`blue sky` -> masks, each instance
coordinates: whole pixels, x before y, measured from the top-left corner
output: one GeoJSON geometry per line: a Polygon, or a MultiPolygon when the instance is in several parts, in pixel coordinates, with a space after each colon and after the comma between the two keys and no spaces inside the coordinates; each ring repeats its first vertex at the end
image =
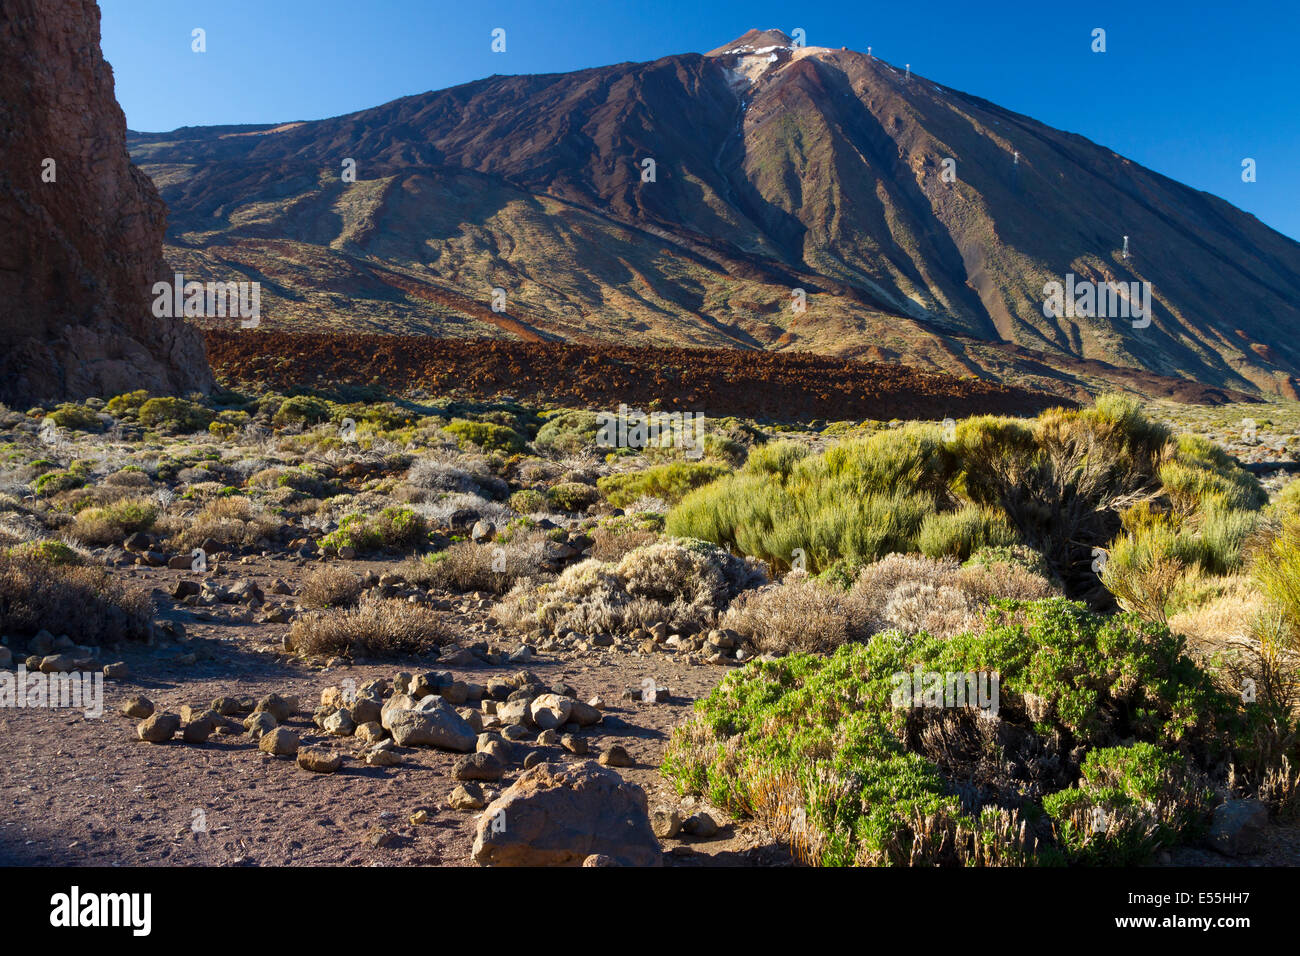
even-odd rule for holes
{"type": "Polygon", "coordinates": [[[132,129],[156,131],[191,125],[279,122],[336,116],[404,96],[501,73],[555,72],[714,48],[752,28],[804,29],[809,44],[867,49],[893,64],[909,63],[914,72],[1095,141],[1171,177],[1224,198],[1295,239],[1300,236],[1300,5],[1292,0],[1246,3],[1133,0],[1122,3],[896,1],[890,2],[769,3],[762,0],[599,0],[442,3],[426,0],[102,0],[104,53],[116,72],[117,94],[132,129]],[[491,52],[491,30],[506,29],[506,53],[491,52]],[[191,51],[191,30],[205,29],[207,53],[191,51]],[[1243,158],[1256,159],[1257,181],[1241,182],[1243,158]],[[1092,30],[1106,29],[1106,53],[1092,53],[1092,30]]]}

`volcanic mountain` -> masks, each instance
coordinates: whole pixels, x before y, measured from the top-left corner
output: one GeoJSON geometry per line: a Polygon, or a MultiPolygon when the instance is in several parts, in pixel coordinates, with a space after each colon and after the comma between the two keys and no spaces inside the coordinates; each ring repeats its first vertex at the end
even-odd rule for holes
{"type": "Polygon", "coordinates": [[[1161,376],[1254,394],[1296,395],[1300,343],[1300,245],[1218,198],[1180,184],[1095,144],[856,51],[798,45],[779,31],[751,32],[715,50],[552,75],[497,76],[326,120],[129,134],[131,156],[153,179],[170,209],[166,257],[190,279],[262,282],[262,322],[276,328],[811,351],[1065,388],[1120,381],[1141,389],[1161,376]],[[1151,321],[1045,315],[1045,284],[1073,282],[1150,283],[1151,321]]]}

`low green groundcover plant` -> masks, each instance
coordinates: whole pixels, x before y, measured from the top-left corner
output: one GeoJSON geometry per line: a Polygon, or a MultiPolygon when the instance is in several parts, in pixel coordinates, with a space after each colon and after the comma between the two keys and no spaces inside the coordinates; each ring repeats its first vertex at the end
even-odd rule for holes
{"type": "Polygon", "coordinates": [[[325,546],[338,548],[350,547],[361,553],[377,551],[386,548],[412,549],[427,541],[427,528],[424,519],[410,509],[398,507],[388,507],[374,515],[359,513],[350,514],[341,519],[338,528],[323,538],[322,542],[325,546]]]}
{"type": "Polygon", "coordinates": [[[1203,824],[1214,803],[1203,781],[1221,773],[1250,735],[1243,709],[1183,652],[1183,639],[1132,614],[1098,615],[1079,602],[1055,598],[1028,602],[996,601],[982,629],[945,640],[886,631],[825,656],[802,654],[753,662],[730,673],[671,738],[662,771],[681,791],[701,793],[732,813],[759,818],[809,862],[822,865],[1130,864],[1187,837],[1203,824]],[[995,692],[965,706],[938,692],[946,706],[912,706],[911,688],[966,687],[981,675],[995,692]]]}

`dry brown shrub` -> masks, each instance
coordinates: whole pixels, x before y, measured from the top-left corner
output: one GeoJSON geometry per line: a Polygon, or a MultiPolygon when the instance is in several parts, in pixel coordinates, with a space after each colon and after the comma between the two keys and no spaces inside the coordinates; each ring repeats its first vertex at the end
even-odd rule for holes
{"type": "Polygon", "coordinates": [[[69,537],[89,546],[101,546],[120,543],[133,532],[150,529],[155,522],[158,510],[156,503],[148,497],[123,497],[109,505],[85,508],[77,514],[66,532],[69,537]]]}
{"type": "Polygon", "coordinates": [[[865,567],[848,592],[798,572],[787,575],[783,582],[738,596],[721,623],[752,639],[759,650],[780,655],[796,651],[831,651],[844,642],[862,640],[879,630],[896,628],[908,633],[924,632],[945,638],[980,627],[984,608],[992,598],[1038,599],[1060,593],[1048,579],[1020,566],[1006,563],[963,567],[953,560],[894,554],[865,567]]]}
{"type": "Polygon", "coordinates": [[[216,499],[207,503],[193,517],[169,516],[159,521],[158,526],[171,535],[170,546],[179,550],[192,548],[209,538],[226,547],[245,547],[254,545],[260,540],[274,536],[280,526],[279,519],[258,507],[248,498],[236,496],[216,499]]]}
{"type": "Polygon", "coordinates": [[[44,629],[56,635],[66,634],[79,644],[94,646],[147,637],[154,607],[146,590],[122,584],[103,566],[56,564],[35,557],[0,553],[0,634],[33,634],[44,629]]]}
{"type": "Polygon", "coordinates": [[[738,595],[720,622],[722,627],[733,629],[750,638],[760,652],[782,655],[798,651],[829,651],[848,641],[866,639],[879,623],[868,603],[857,596],[821,582],[800,572],[793,572],[781,582],[738,595]]]}
{"type": "Polygon", "coordinates": [[[636,529],[619,531],[602,526],[593,530],[591,534],[593,542],[591,556],[601,561],[618,562],[626,555],[637,548],[654,543],[660,537],[656,532],[636,529]]]}
{"type": "Polygon", "coordinates": [[[713,625],[736,594],[766,582],[765,566],[747,559],[739,559],[718,548],[698,542],[660,541],[628,553],[617,565],[590,558],[569,567],[553,582],[538,586],[532,581],[520,581],[493,612],[496,619],[507,626],[559,633],[570,629],[583,633],[623,633],[661,621],[678,630],[689,632],[713,625]]]}
{"type": "Polygon", "coordinates": [[[972,565],[961,568],[958,584],[961,590],[977,602],[986,603],[993,598],[1013,598],[1019,600],[1038,600],[1061,595],[1060,588],[1049,579],[1021,565],[1005,562],[988,565],[972,565]]]}
{"type": "Polygon", "coordinates": [[[1197,599],[1170,617],[1168,623],[1172,631],[1187,638],[1189,651],[1202,660],[1207,660],[1216,653],[1227,651],[1251,633],[1253,622],[1263,608],[1263,598],[1246,575],[1223,579],[1215,589],[1216,593],[1197,599]]]}
{"type": "Polygon", "coordinates": [[[481,544],[462,542],[453,545],[440,555],[407,561],[401,568],[401,573],[410,583],[456,592],[482,591],[498,594],[507,593],[521,578],[539,576],[547,539],[545,531],[533,530],[515,534],[508,542],[493,542],[481,544]]]}
{"type": "Polygon", "coordinates": [[[970,630],[977,626],[980,619],[978,602],[958,586],[950,585],[937,586],[927,581],[905,581],[895,588],[882,612],[882,618],[887,627],[894,627],[910,634],[925,632],[938,637],[950,637],[970,630]]]}
{"type": "Polygon", "coordinates": [[[857,598],[866,602],[878,615],[882,613],[896,589],[903,583],[926,583],[936,587],[957,586],[960,576],[960,566],[954,559],[934,559],[919,555],[892,554],[863,568],[850,590],[857,598]]]}
{"type": "Polygon", "coordinates": [[[356,603],[363,591],[361,579],[355,574],[343,568],[331,565],[324,565],[308,573],[303,581],[302,598],[303,605],[310,608],[321,609],[350,606],[356,603]]]}
{"type": "Polygon", "coordinates": [[[355,608],[318,611],[295,618],[290,628],[289,643],[294,650],[306,657],[392,657],[421,655],[451,640],[453,634],[443,615],[429,608],[398,599],[380,599],[364,602],[355,608]]]}
{"type": "Polygon", "coordinates": [[[153,483],[149,476],[141,471],[123,470],[105,476],[102,480],[102,484],[120,486],[128,489],[141,490],[152,488],[153,483]]]}

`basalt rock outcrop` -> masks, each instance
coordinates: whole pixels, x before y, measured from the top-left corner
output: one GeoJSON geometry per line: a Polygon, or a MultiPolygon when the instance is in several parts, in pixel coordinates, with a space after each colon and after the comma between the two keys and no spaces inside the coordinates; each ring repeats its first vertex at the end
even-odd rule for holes
{"type": "Polygon", "coordinates": [[[153,283],[170,280],[173,273],[161,256],[167,210],[149,178],[132,164],[126,149],[126,119],[115,98],[113,74],[100,49],[100,12],[94,0],[5,0],[0,7],[0,203],[0,401],[12,404],[117,393],[142,387],[158,393],[208,389],[212,380],[200,335],[176,320],[154,318],[151,309],[153,283]]]}

